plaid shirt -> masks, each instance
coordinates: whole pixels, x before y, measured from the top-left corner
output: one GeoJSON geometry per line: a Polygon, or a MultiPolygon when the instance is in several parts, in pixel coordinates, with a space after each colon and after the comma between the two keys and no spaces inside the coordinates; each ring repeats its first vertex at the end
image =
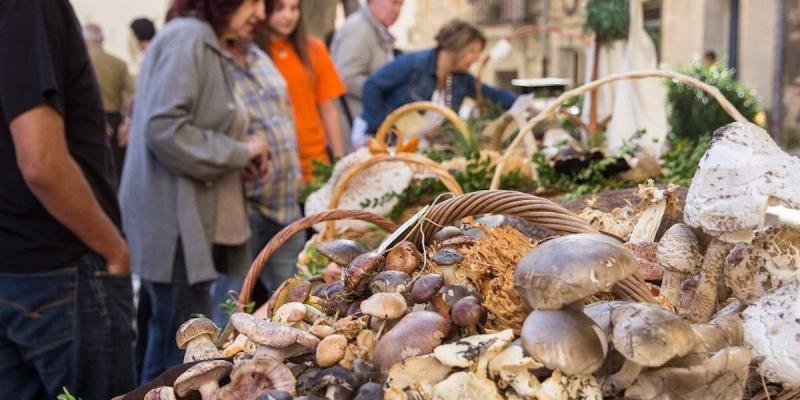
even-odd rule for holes
{"type": "Polygon", "coordinates": [[[252,207],[256,208],[265,216],[281,224],[287,224],[301,217],[298,200],[303,185],[293,113],[284,79],[271,60],[263,51],[251,44],[248,48],[247,60],[248,70],[244,70],[234,63],[233,74],[236,85],[236,92],[245,103],[250,114],[250,125],[247,132],[251,134],[261,131],[265,134],[272,158],[268,180],[247,184],[248,200],[252,207]]]}

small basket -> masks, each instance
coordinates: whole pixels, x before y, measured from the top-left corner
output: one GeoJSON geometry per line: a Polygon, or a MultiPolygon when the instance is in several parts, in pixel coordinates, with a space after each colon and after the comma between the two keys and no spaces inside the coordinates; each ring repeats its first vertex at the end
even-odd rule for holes
{"type": "Polygon", "coordinates": [[[384,141],[393,128],[394,124],[404,116],[413,112],[428,111],[433,111],[439,113],[452,123],[455,127],[463,136],[466,140],[470,141],[471,136],[467,125],[454,111],[449,108],[439,104],[427,101],[420,101],[407,104],[396,109],[389,114],[380,125],[375,135],[379,141],[384,141]]]}
{"type": "Polygon", "coordinates": [[[735,121],[746,122],[747,120],[719,90],[718,88],[686,75],[666,70],[645,70],[611,75],[599,80],[590,82],[562,94],[538,114],[528,121],[525,125],[520,128],[520,132],[508,147],[499,161],[492,180],[490,189],[500,189],[501,173],[508,157],[518,147],[537,124],[555,116],[560,106],[568,100],[592,91],[601,86],[621,80],[634,80],[646,78],[657,77],[673,79],[702,90],[716,99],[720,105],[735,121]]]}
{"type": "MultiPolygon", "coordinates": [[[[499,214],[515,216],[540,225],[560,234],[596,232],[590,225],[574,214],[552,201],[529,194],[520,192],[503,190],[484,190],[462,195],[432,206],[418,226],[411,233],[408,240],[421,247],[425,246],[441,228],[465,217],[481,214],[499,214]]],[[[657,301],[650,292],[646,283],[635,273],[634,275],[616,283],[612,293],[618,298],[624,300],[657,304],[657,301]]]]}
{"type": "Polygon", "coordinates": [[[394,223],[379,215],[360,210],[344,210],[332,209],[302,218],[288,225],[272,237],[253,262],[245,278],[239,297],[238,311],[242,311],[244,306],[249,303],[254,287],[260,276],[264,267],[271,256],[289,239],[296,234],[304,231],[319,222],[354,219],[372,223],[388,232],[392,232],[398,227],[394,223]]]}

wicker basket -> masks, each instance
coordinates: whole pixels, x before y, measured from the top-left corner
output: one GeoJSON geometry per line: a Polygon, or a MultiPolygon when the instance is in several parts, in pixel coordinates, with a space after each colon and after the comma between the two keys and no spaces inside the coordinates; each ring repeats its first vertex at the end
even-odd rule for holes
{"type": "MultiPolygon", "coordinates": [[[[487,190],[470,193],[456,197],[433,206],[410,234],[408,240],[421,247],[426,245],[441,228],[465,217],[490,213],[516,216],[550,229],[559,234],[597,232],[583,220],[559,205],[549,200],[521,192],[501,190],[487,190]]],[[[615,284],[613,293],[618,299],[648,303],[657,303],[644,281],[635,274],[615,284]]]]}
{"type": "Polygon", "coordinates": [[[242,311],[243,307],[250,302],[254,287],[260,276],[264,266],[272,255],[289,239],[296,234],[303,231],[320,222],[354,219],[372,223],[389,232],[393,232],[397,227],[394,223],[381,216],[361,210],[339,210],[335,209],[326,211],[302,218],[292,223],[284,228],[274,236],[261,251],[252,264],[245,278],[239,297],[238,311],[242,311]]]}
{"type": "Polygon", "coordinates": [[[392,130],[395,124],[404,116],[413,112],[428,111],[438,112],[454,125],[459,132],[463,135],[465,139],[469,141],[471,137],[469,133],[469,129],[467,125],[454,111],[449,108],[439,104],[427,101],[420,101],[407,104],[396,109],[389,114],[384,120],[376,132],[376,139],[383,141],[392,130]]]}
{"type": "Polygon", "coordinates": [[[601,86],[621,80],[633,80],[656,77],[673,79],[702,90],[714,97],[725,111],[736,121],[743,122],[747,121],[735,107],[722,94],[718,88],[691,77],[676,72],[665,70],[650,70],[648,71],[639,71],[610,75],[602,79],[588,83],[564,93],[551,103],[542,111],[531,119],[521,128],[519,133],[509,146],[499,161],[491,183],[490,189],[499,189],[502,170],[508,156],[514,152],[537,124],[555,116],[560,106],[570,99],[587,93],[601,86]]]}

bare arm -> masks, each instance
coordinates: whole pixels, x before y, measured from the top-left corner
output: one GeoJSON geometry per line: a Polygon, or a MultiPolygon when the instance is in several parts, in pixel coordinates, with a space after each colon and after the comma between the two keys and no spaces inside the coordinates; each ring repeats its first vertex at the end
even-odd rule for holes
{"type": "Polygon", "coordinates": [[[19,168],[28,186],[50,214],[70,230],[91,249],[104,258],[108,265],[108,271],[113,274],[126,274],[130,271],[128,247],[118,230],[101,208],[80,168],[68,152],[64,131],[63,119],[52,107],[43,104],[23,113],[10,122],[10,126],[19,168]]]}
{"type": "Polygon", "coordinates": [[[344,141],[341,130],[341,126],[339,118],[339,113],[336,104],[336,99],[332,99],[318,104],[318,107],[325,131],[326,137],[326,141],[330,147],[334,156],[340,158],[344,156],[344,141]]]}

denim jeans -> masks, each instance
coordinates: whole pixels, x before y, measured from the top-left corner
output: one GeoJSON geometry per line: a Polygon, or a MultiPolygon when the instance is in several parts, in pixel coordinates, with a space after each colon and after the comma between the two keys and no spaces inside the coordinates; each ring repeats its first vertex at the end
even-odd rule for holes
{"type": "Polygon", "coordinates": [[[97,255],[90,253],[62,269],[37,274],[0,274],[0,399],[55,399],[65,386],[72,394],[85,400],[106,399],[132,390],[135,386],[132,321],[133,317],[132,290],[130,276],[117,276],[108,274],[104,261],[97,255]]]}
{"type": "Polygon", "coordinates": [[[190,285],[187,280],[185,259],[179,242],[174,261],[172,283],[160,283],[143,279],[141,289],[146,292],[151,304],[151,314],[147,324],[147,336],[141,375],[139,383],[147,383],[171,367],[183,363],[184,351],[178,348],[175,339],[178,328],[195,314],[210,315],[211,310],[210,297],[210,282],[201,283],[190,285]]]}
{"type": "MultiPolygon", "coordinates": [[[[300,232],[285,242],[281,248],[272,255],[263,269],[259,279],[266,288],[271,293],[284,281],[297,273],[296,264],[297,256],[302,250],[305,243],[305,232],[300,232]]],[[[219,305],[227,300],[229,291],[240,292],[247,271],[242,272],[220,273],[212,288],[214,309],[211,315],[215,323],[222,328],[227,322],[227,316],[219,305]]],[[[278,233],[284,226],[264,216],[257,211],[253,211],[250,216],[251,238],[250,246],[253,253],[252,258],[255,259],[260,252],[274,235],[278,233]]]]}

